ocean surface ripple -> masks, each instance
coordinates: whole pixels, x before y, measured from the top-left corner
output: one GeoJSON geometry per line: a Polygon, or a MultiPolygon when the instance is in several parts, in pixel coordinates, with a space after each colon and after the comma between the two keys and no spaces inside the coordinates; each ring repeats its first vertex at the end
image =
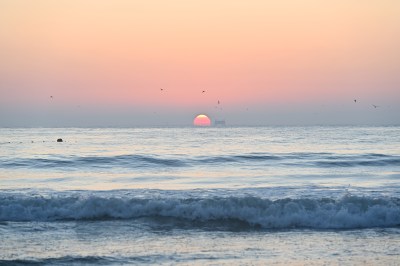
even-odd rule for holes
{"type": "Polygon", "coordinates": [[[382,166],[396,166],[400,165],[400,156],[394,155],[368,153],[364,154],[346,154],[324,153],[281,153],[269,154],[249,153],[247,154],[208,156],[189,156],[185,155],[181,156],[171,155],[142,155],[134,154],[107,156],[57,156],[57,158],[17,158],[11,159],[4,157],[0,157],[0,168],[71,168],[136,168],[157,167],[162,168],[169,167],[173,168],[178,167],[191,167],[212,165],[217,164],[223,166],[224,164],[247,165],[266,165],[270,164],[279,165],[329,168],[333,167],[382,166]]]}
{"type": "Polygon", "coordinates": [[[330,126],[300,127],[219,127],[197,128],[193,127],[157,128],[0,128],[0,265],[287,265],[398,265],[400,255],[400,127],[340,127],[330,126]]]}

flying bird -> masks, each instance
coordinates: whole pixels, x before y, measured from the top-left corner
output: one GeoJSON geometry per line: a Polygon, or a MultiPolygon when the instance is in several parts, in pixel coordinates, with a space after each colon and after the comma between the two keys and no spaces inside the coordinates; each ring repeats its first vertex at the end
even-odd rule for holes
{"type": "Polygon", "coordinates": [[[205,93],[205,90],[203,90],[202,93],[205,93]]]}
{"type": "Polygon", "coordinates": [[[355,98],[354,100],[355,104],[357,101],[355,98]]]}
{"type": "Polygon", "coordinates": [[[373,104],[371,105],[375,108],[378,108],[379,106],[373,104]]]}

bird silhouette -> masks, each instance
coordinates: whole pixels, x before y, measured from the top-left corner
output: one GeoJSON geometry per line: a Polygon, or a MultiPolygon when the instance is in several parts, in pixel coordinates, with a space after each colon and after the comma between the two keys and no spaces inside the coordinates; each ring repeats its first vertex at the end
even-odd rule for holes
{"type": "Polygon", "coordinates": [[[378,108],[379,106],[373,104],[371,105],[375,108],[378,108]]]}
{"type": "Polygon", "coordinates": [[[205,90],[203,90],[202,93],[205,93],[205,90]]]}
{"type": "Polygon", "coordinates": [[[357,101],[355,98],[354,100],[355,104],[357,101]]]}

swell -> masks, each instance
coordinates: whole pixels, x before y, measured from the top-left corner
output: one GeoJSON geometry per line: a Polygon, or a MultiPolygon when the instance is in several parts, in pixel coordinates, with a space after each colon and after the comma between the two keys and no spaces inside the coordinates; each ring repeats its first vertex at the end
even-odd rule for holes
{"type": "Polygon", "coordinates": [[[111,168],[115,167],[126,168],[139,168],[154,167],[167,168],[200,166],[232,164],[245,165],[249,164],[256,165],[274,165],[331,168],[338,167],[357,167],[361,166],[368,167],[395,166],[400,166],[400,156],[396,155],[374,154],[345,154],[323,153],[291,153],[279,154],[257,153],[250,153],[248,154],[227,155],[213,156],[191,156],[139,155],[134,154],[110,156],[80,156],[45,158],[17,158],[13,159],[5,158],[0,158],[0,168],[111,168]]]}
{"type": "MultiPolygon", "coordinates": [[[[122,264],[128,262],[125,260],[112,257],[98,256],[64,256],[62,257],[51,258],[35,259],[26,259],[4,260],[0,260],[0,265],[8,265],[6,266],[15,265],[15,266],[22,265],[76,265],[74,264],[83,265],[106,265],[118,263],[116,264],[122,264]]],[[[135,260],[130,259],[133,261],[135,260]]]]}
{"type": "Polygon", "coordinates": [[[184,162],[178,159],[160,158],[156,156],[128,155],[118,155],[116,156],[85,156],[81,157],[77,156],[51,159],[47,158],[34,158],[9,160],[1,160],[0,165],[8,167],[25,167],[40,168],[79,167],[96,167],[100,168],[120,166],[121,167],[144,167],[153,166],[176,167],[184,166],[184,162]]]}
{"type": "Polygon", "coordinates": [[[223,197],[201,198],[192,197],[184,198],[161,198],[109,197],[96,195],[86,196],[79,195],[69,196],[31,196],[2,194],[0,198],[0,221],[59,221],[78,220],[131,219],[138,219],[149,218],[157,220],[161,218],[170,218],[176,220],[175,226],[179,227],[181,222],[195,226],[199,224],[224,224],[228,226],[239,223],[251,227],[270,229],[303,228],[326,229],[341,229],[400,226],[400,198],[379,198],[348,196],[336,199],[328,198],[310,199],[306,198],[294,199],[288,198],[273,200],[256,197],[223,197]]]}

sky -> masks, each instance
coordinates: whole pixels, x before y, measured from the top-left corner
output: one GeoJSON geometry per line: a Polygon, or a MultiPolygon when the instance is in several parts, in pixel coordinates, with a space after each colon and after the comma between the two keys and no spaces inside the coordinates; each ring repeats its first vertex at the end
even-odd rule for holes
{"type": "Polygon", "coordinates": [[[228,125],[400,125],[400,0],[339,0],[335,1],[303,0],[268,1],[264,0],[209,0],[195,1],[177,0],[115,1],[95,0],[34,0],[0,0],[0,126],[158,126],[191,125],[197,114],[207,114],[212,121],[224,119],[228,125]]]}

